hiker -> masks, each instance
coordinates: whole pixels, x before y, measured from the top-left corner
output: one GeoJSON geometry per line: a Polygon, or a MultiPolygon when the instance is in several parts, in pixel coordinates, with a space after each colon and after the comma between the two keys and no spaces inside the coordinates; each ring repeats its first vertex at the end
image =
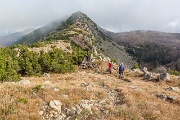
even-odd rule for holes
{"type": "Polygon", "coordinates": [[[113,65],[111,61],[109,63],[109,71],[111,75],[112,73],[112,71],[113,65]]]}
{"type": "Polygon", "coordinates": [[[119,72],[119,78],[124,78],[124,68],[123,63],[121,63],[118,68],[119,72]]]}

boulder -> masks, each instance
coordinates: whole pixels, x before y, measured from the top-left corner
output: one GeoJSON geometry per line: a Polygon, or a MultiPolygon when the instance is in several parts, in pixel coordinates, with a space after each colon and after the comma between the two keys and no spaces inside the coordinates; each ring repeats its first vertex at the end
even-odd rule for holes
{"type": "Polygon", "coordinates": [[[41,76],[45,77],[50,78],[50,74],[46,73],[45,73],[41,76]]]}
{"type": "Polygon", "coordinates": [[[166,90],[173,91],[180,92],[180,88],[176,87],[169,87],[167,88],[166,89],[166,90]]]}
{"type": "Polygon", "coordinates": [[[75,110],[71,109],[68,109],[66,114],[68,115],[66,116],[73,116],[75,114],[75,110]]]}
{"type": "Polygon", "coordinates": [[[170,75],[167,73],[161,73],[159,76],[159,81],[170,81],[170,75]]]}
{"type": "Polygon", "coordinates": [[[61,109],[62,103],[58,100],[51,100],[49,104],[50,107],[56,110],[60,113],[61,113],[61,109]]]}
{"type": "Polygon", "coordinates": [[[162,100],[166,100],[167,96],[164,94],[162,94],[158,95],[157,93],[156,97],[162,99],[162,100]]]}
{"type": "Polygon", "coordinates": [[[88,61],[92,61],[94,57],[93,54],[90,54],[88,57],[88,61]]]}
{"type": "Polygon", "coordinates": [[[178,98],[178,96],[167,96],[166,100],[171,101],[177,100],[178,98]]]}
{"type": "Polygon", "coordinates": [[[146,67],[144,67],[142,71],[143,71],[144,75],[144,77],[148,79],[149,80],[155,79],[155,78],[154,74],[148,71],[146,67]]]}
{"type": "Polygon", "coordinates": [[[81,107],[85,109],[89,110],[90,113],[93,114],[91,109],[93,105],[92,101],[86,100],[82,100],[80,104],[81,107]]]}

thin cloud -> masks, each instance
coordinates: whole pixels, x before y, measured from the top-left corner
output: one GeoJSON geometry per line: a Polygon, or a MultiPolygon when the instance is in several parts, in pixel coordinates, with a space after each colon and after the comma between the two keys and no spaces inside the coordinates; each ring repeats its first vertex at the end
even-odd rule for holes
{"type": "Polygon", "coordinates": [[[0,24],[0,34],[9,33],[15,32],[21,30],[28,28],[37,28],[45,25],[52,21],[58,19],[62,19],[66,18],[76,11],[81,11],[88,15],[91,19],[99,25],[107,29],[115,32],[119,32],[135,30],[151,30],[167,32],[180,32],[180,25],[179,27],[180,19],[180,12],[179,8],[180,2],[179,0],[130,0],[78,0],[0,0],[0,17],[1,15],[0,24]]]}

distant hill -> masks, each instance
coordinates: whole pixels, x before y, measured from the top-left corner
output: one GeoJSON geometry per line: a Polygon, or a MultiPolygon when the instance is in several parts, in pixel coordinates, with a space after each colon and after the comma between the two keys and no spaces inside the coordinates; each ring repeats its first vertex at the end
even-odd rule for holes
{"type": "Polygon", "coordinates": [[[161,45],[169,46],[174,47],[180,48],[180,33],[169,33],[154,31],[137,30],[137,31],[126,32],[118,33],[113,33],[109,34],[111,38],[118,43],[125,44],[134,45],[145,42],[151,42],[161,45]]]}
{"type": "Polygon", "coordinates": [[[0,36],[0,47],[2,47],[9,46],[13,44],[23,37],[24,36],[30,33],[35,29],[32,28],[28,28],[30,29],[27,29],[21,32],[17,32],[9,35],[4,36],[0,36]]]}
{"type": "Polygon", "coordinates": [[[81,12],[77,12],[73,14],[65,21],[58,21],[58,20],[47,25],[34,31],[30,34],[26,36],[19,40],[16,44],[30,44],[39,41],[63,40],[65,40],[71,42],[71,43],[79,46],[83,49],[87,51],[96,51],[100,54],[102,54],[111,58],[119,63],[121,62],[125,63],[128,68],[132,67],[134,63],[131,56],[125,51],[123,46],[120,46],[114,42],[108,37],[98,29],[97,24],[92,21],[87,15],[81,12]]]}
{"type": "MultiPolygon", "coordinates": [[[[167,33],[155,31],[148,31],[140,30],[128,32],[116,33],[110,32],[103,29],[101,29],[102,32],[108,36],[115,42],[120,45],[124,45],[125,46],[127,51],[136,57],[139,62],[144,64],[145,63],[153,63],[153,65],[157,66],[160,65],[165,65],[173,69],[180,70],[180,33],[167,33]]],[[[150,65],[151,67],[152,65],[152,64],[150,65]]]]}
{"type": "Polygon", "coordinates": [[[16,44],[30,44],[36,42],[40,40],[46,36],[51,32],[55,30],[61,25],[62,25],[63,21],[61,20],[58,20],[54,21],[42,27],[35,30],[31,33],[25,36],[15,43],[16,44]]]}

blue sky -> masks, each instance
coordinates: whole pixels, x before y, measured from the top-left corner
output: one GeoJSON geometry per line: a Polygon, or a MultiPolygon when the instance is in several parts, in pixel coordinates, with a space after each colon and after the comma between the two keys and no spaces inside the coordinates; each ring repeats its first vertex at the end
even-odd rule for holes
{"type": "Polygon", "coordinates": [[[73,13],[77,11],[81,11],[88,15],[90,18],[100,26],[108,30],[116,32],[120,32],[136,30],[152,30],[166,32],[176,32],[180,33],[180,0],[0,0],[0,17],[1,15],[0,24],[0,35],[4,35],[10,33],[21,31],[28,28],[37,28],[45,25],[54,20],[59,19],[65,19],[73,13]]]}

